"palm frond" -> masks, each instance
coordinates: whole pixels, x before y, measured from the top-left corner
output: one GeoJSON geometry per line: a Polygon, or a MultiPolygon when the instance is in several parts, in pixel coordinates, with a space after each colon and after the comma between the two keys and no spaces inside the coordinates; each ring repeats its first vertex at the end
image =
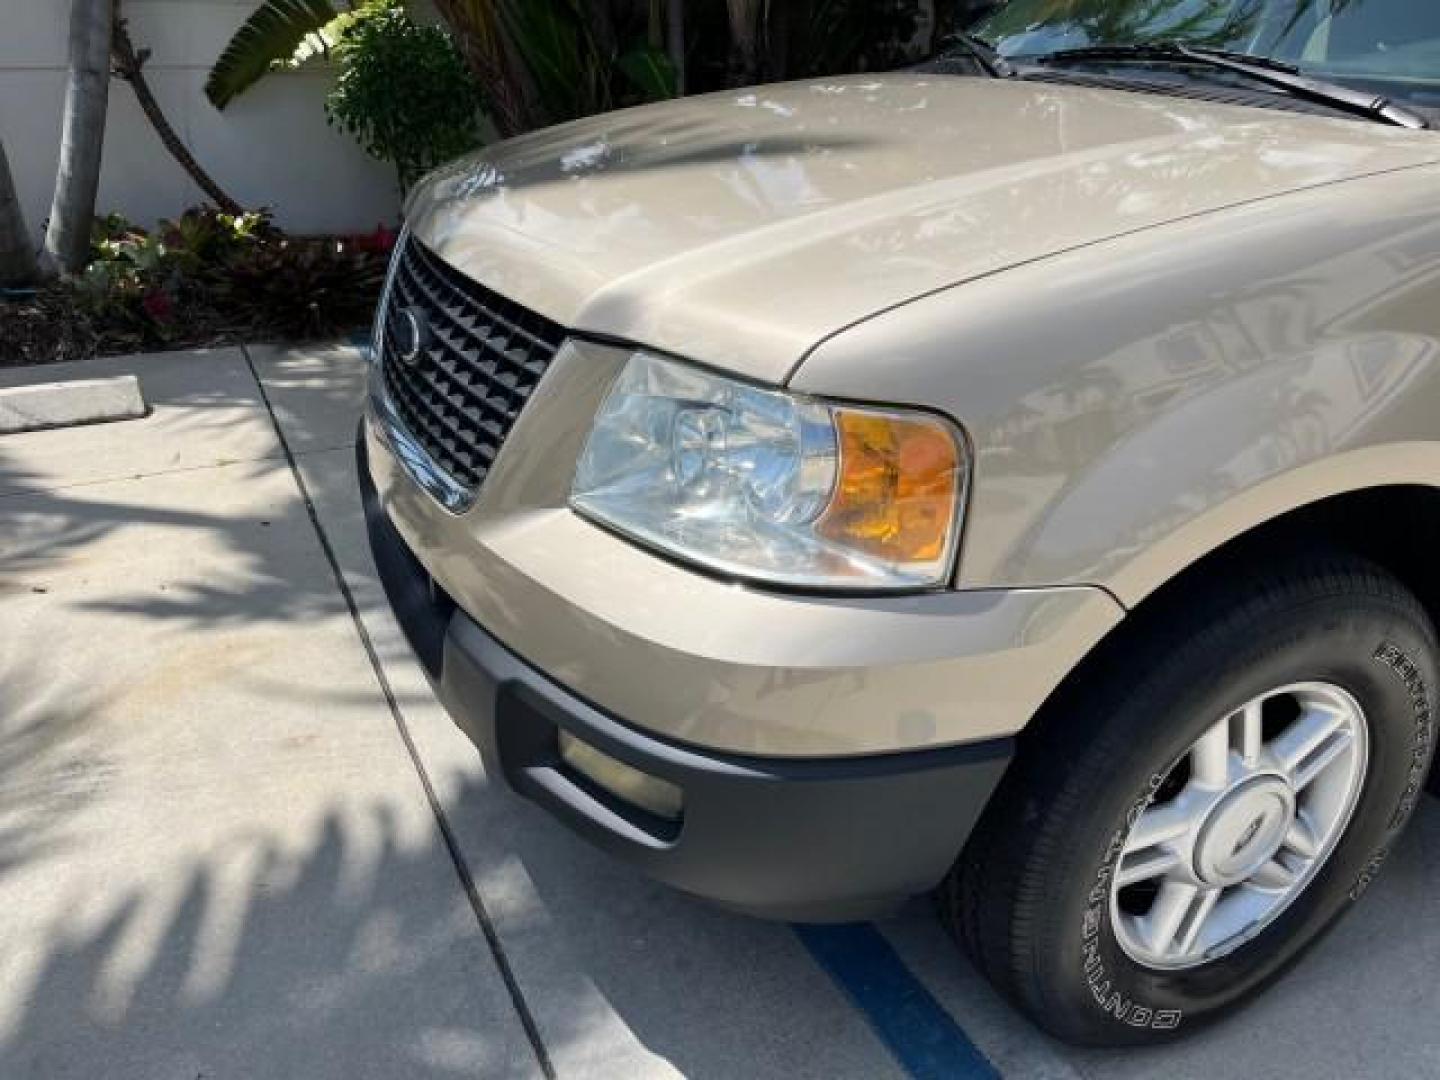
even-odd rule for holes
{"type": "Polygon", "coordinates": [[[455,35],[466,65],[479,83],[489,116],[502,138],[518,134],[534,126],[532,107],[533,88],[528,73],[506,29],[505,13],[509,5],[502,0],[433,0],[443,21],[455,35]]]}
{"type": "Polygon", "coordinates": [[[659,100],[677,96],[677,74],[675,66],[669,55],[664,49],[650,45],[640,45],[621,55],[616,62],[617,67],[641,94],[644,100],[659,100]]]}
{"type": "Polygon", "coordinates": [[[330,0],[265,0],[234,34],[209,74],[205,88],[206,96],[220,110],[265,75],[275,64],[289,61],[317,35],[342,14],[330,0]]]}
{"type": "Polygon", "coordinates": [[[547,122],[555,122],[603,110],[610,106],[604,83],[605,65],[581,10],[566,0],[532,0],[509,5],[505,9],[505,28],[532,79],[547,122]]]}

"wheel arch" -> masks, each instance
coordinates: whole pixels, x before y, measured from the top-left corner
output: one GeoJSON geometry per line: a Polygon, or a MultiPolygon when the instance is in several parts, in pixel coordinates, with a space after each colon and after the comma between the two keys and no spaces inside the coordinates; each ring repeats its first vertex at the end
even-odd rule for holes
{"type": "MultiPolygon", "coordinates": [[[[1395,483],[1344,491],[1313,500],[1241,530],[1225,542],[1189,562],[1127,604],[1127,616],[1091,649],[1047,698],[1023,737],[1034,738],[1045,728],[1045,717],[1063,711],[1063,704],[1081,680],[1091,679],[1097,670],[1117,661],[1136,636],[1152,633],[1160,621],[1178,617],[1187,604],[1216,577],[1318,549],[1335,549],[1368,559],[1392,574],[1417,597],[1435,626],[1440,627],[1440,488],[1418,483],[1395,483]]],[[[1430,788],[1440,795],[1440,769],[1431,769],[1430,788]]]]}
{"type": "MultiPolygon", "coordinates": [[[[1144,539],[1136,551],[1116,564],[1098,583],[1102,584],[1132,613],[1215,563],[1306,534],[1312,543],[1344,541],[1347,548],[1388,566],[1388,561],[1356,546],[1362,543],[1380,552],[1404,537],[1391,534],[1398,523],[1386,517],[1364,521],[1374,535],[1367,541],[1347,518],[1362,511],[1415,510],[1428,520],[1433,507],[1440,507],[1440,442],[1403,441],[1364,447],[1313,459],[1283,471],[1278,470],[1253,485],[1214,501],[1192,517],[1177,507],[1178,519],[1170,523],[1157,516],[1144,531],[1136,521],[1127,522],[1121,532],[1143,537],[1145,531],[1161,531],[1162,535],[1144,539]]],[[[1440,606],[1427,609],[1440,625],[1440,606]]]]}

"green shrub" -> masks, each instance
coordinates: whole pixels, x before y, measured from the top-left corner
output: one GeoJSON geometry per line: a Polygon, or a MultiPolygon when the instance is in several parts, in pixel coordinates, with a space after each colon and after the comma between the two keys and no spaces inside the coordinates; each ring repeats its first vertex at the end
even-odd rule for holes
{"type": "Polygon", "coordinates": [[[368,153],[395,166],[403,192],[430,170],[481,144],[479,93],[451,37],[443,28],[417,25],[396,0],[373,0],[361,7],[332,52],[340,71],[326,104],[328,121],[353,135],[368,153]]]}

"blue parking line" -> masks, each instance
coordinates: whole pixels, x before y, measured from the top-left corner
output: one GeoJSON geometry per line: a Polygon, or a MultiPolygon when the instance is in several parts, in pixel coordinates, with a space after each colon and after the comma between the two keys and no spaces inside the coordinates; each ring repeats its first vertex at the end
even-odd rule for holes
{"type": "Polygon", "coordinates": [[[894,949],[872,923],[840,925],[794,925],[797,936],[818,963],[844,991],[906,1072],[916,1080],[1000,1080],[1000,1073],[902,961],[894,949]]]}

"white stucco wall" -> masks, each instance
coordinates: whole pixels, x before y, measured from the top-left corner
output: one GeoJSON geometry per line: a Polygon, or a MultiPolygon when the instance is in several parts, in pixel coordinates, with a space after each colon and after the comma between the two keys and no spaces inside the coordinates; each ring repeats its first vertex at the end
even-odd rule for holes
{"type": "MultiPolygon", "coordinates": [[[[300,233],[367,231],[397,218],[398,196],[392,170],[365,155],[349,137],[327,128],[322,105],[331,74],[323,68],[270,75],[219,113],[202,94],[208,70],[234,31],[254,9],[253,0],[123,0],[136,46],[153,50],[145,71],[154,93],[183,141],[225,190],[245,206],[271,206],[281,227],[300,233]]],[[[0,0],[0,128],[29,226],[38,238],[48,211],[55,174],[65,83],[69,0],[0,0]]],[[[118,211],[144,225],[203,201],[202,195],[160,144],[124,82],[113,79],[98,212],[118,211]]]]}

